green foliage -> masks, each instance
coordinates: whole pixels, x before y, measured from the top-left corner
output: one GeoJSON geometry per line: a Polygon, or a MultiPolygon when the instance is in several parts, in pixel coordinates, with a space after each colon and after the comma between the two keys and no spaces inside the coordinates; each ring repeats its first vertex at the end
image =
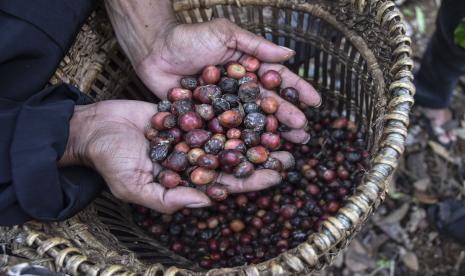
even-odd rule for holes
{"type": "Polygon", "coordinates": [[[465,18],[457,27],[454,32],[454,38],[455,44],[465,49],[465,18]]]}
{"type": "Polygon", "coordinates": [[[416,6],[415,9],[417,25],[418,25],[418,29],[421,34],[425,33],[426,29],[426,25],[425,18],[423,11],[420,6],[416,6]]]}

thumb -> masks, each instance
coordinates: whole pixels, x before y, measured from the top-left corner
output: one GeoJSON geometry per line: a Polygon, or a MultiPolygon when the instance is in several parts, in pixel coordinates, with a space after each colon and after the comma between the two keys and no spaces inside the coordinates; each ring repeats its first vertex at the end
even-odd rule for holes
{"type": "Polygon", "coordinates": [[[279,46],[269,41],[262,37],[245,30],[234,24],[230,22],[233,39],[235,39],[236,49],[245,53],[253,56],[259,59],[264,62],[277,63],[285,61],[291,58],[295,54],[294,50],[281,46],[279,46]]]}
{"type": "Polygon", "coordinates": [[[158,183],[150,183],[145,186],[145,191],[142,191],[136,203],[163,213],[172,213],[185,207],[190,208],[199,208],[209,206],[211,203],[210,199],[203,193],[193,188],[183,187],[179,186],[173,189],[166,189],[158,183]]]}

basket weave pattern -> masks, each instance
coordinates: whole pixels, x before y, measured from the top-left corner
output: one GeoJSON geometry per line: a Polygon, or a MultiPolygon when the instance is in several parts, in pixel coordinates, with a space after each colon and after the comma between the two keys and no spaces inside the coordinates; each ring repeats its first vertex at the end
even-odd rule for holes
{"type": "MultiPolygon", "coordinates": [[[[270,275],[307,274],[323,268],[347,245],[376,207],[383,201],[392,174],[403,151],[414,92],[410,40],[405,34],[405,29],[399,13],[391,1],[381,0],[315,0],[311,1],[257,0],[178,0],[173,2],[179,21],[187,23],[203,22],[223,16],[251,31],[262,35],[276,43],[296,49],[297,55],[285,65],[303,75],[321,92],[325,106],[336,109],[349,119],[356,122],[366,134],[369,151],[372,155],[371,166],[355,192],[336,215],[323,222],[321,229],[296,248],[263,263],[235,268],[208,270],[207,275],[270,275]]],[[[70,274],[111,275],[140,273],[146,275],[192,275],[203,274],[197,265],[182,257],[175,255],[152,239],[132,222],[130,208],[106,193],[85,210],[65,222],[53,223],[30,223],[0,232],[6,233],[0,240],[6,240],[15,253],[70,274]]],[[[136,77],[117,44],[108,22],[101,9],[85,25],[75,44],[50,82],[68,81],[74,84],[97,100],[124,98],[158,101],[136,77]]]]}

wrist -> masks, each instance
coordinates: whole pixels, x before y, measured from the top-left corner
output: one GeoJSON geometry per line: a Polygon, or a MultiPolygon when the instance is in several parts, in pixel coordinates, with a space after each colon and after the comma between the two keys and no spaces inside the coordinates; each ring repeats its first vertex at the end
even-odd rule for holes
{"type": "Polygon", "coordinates": [[[178,23],[172,9],[172,3],[168,0],[159,1],[145,0],[130,1],[124,0],[105,0],[105,4],[119,43],[122,48],[130,60],[133,66],[135,67],[148,56],[154,50],[154,46],[158,44],[158,41],[162,41],[170,29],[178,23]]]}
{"type": "Polygon", "coordinates": [[[90,105],[76,105],[75,108],[74,113],[70,121],[68,139],[65,151],[58,162],[58,167],[75,166],[91,166],[91,162],[89,157],[88,142],[86,137],[90,136],[90,126],[92,123],[92,114],[95,114],[95,108],[94,103],[90,105]]]}

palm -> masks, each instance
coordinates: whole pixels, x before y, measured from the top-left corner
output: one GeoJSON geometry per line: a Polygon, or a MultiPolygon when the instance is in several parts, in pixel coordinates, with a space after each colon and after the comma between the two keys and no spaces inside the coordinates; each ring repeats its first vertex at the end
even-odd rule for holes
{"type": "Polygon", "coordinates": [[[152,53],[150,57],[145,61],[155,66],[147,76],[143,75],[142,78],[151,90],[155,92],[158,96],[163,98],[165,93],[171,88],[177,86],[181,77],[183,76],[196,74],[208,65],[215,64],[223,64],[229,61],[239,59],[241,55],[235,48],[234,42],[226,33],[219,30],[210,28],[205,28],[205,25],[200,24],[198,25],[181,25],[177,26],[170,31],[163,42],[158,51],[152,53]]]}

